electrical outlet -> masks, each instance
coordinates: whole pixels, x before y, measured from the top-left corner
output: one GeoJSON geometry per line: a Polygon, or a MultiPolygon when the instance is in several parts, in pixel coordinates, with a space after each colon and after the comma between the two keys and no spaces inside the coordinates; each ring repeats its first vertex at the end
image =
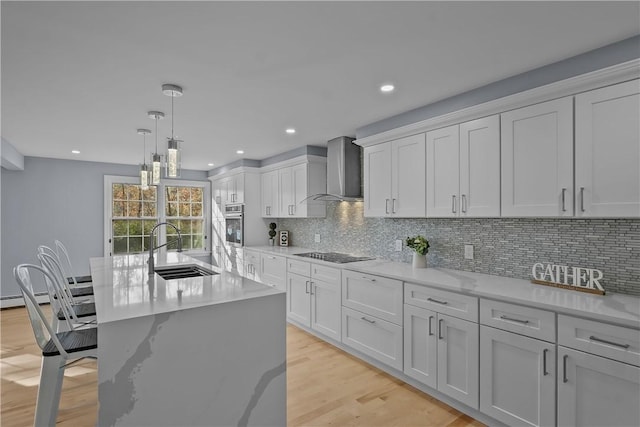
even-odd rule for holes
{"type": "Polygon", "coordinates": [[[402,243],[403,243],[401,239],[397,239],[395,242],[395,251],[402,251],[402,243]]]}
{"type": "Polygon", "coordinates": [[[469,244],[465,244],[464,247],[464,258],[469,260],[473,260],[474,258],[474,249],[473,245],[469,244]]]}
{"type": "Polygon", "coordinates": [[[321,235],[317,233],[314,235],[314,239],[315,243],[319,243],[321,241],[320,236],[321,235]]]}

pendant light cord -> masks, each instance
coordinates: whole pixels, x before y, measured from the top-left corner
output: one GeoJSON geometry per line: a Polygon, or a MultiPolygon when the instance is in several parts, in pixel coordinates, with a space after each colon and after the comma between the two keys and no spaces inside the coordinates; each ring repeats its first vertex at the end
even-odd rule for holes
{"type": "Polygon", "coordinates": [[[171,139],[174,139],[174,100],[175,94],[172,93],[171,97],[172,101],[171,112],[172,110],[171,117],[171,123],[172,128],[171,139]]]}
{"type": "Polygon", "coordinates": [[[157,137],[158,133],[157,129],[158,121],[159,118],[157,114],[155,116],[155,154],[157,155],[158,150],[157,141],[157,137]]]}

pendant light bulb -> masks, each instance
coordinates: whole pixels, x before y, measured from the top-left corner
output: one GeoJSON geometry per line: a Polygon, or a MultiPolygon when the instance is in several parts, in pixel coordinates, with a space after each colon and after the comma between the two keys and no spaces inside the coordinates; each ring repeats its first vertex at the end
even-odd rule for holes
{"type": "Polygon", "coordinates": [[[148,117],[155,120],[155,151],[152,156],[151,175],[150,179],[151,185],[156,186],[160,184],[161,170],[161,164],[162,160],[161,155],[158,154],[158,121],[164,118],[164,113],[157,111],[148,111],[148,117]]]}
{"type": "Polygon", "coordinates": [[[151,133],[151,131],[147,129],[138,129],[136,133],[143,135],[143,162],[140,168],[140,183],[142,191],[148,190],[149,186],[149,171],[146,162],[146,135],[151,133]]]}
{"type": "Polygon", "coordinates": [[[183,92],[180,86],[173,84],[162,84],[162,90],[163,94],[172,97],[171,106],[171,136],[168,141],[166,161],[166,176],[172,178],[180,177],[181,167],[181,153],[180,144],[182,141],[175,139],[174,134],[173,117],[174,119],[174,98],[182,96],[183,92]]]}

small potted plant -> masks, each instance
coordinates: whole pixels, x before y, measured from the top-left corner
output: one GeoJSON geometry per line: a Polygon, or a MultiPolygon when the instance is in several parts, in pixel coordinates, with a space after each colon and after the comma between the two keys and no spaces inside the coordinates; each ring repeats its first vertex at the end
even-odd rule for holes
{"type": "Polygon", "coordinates": [[[412,263],[413,268],[426,268],[427,264],[426,255],[430,246],[429,242],[423,235],[418,235],[414,237],[407,237],[406,242],[406,246],[414,250],[413,256],[412,263]]]}
{"type": "Polygon", "coordinates": [[[272,222],[269,225],[269,232],[268,230],[269,238],[269,244],[270,246],[274,246],[276,233],[276,227],[277,227],[276,223],[272,222]]]}

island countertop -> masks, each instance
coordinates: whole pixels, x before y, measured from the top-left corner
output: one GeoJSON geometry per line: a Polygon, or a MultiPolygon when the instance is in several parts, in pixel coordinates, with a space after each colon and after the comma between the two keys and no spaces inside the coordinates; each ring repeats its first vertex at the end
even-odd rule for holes
{"type": "Polygon", "coordinates": [[[284,292],[274,288],[220,269],[181,253],[171,252],[163,255],[156,255],[156,268],[170,265],[195,264],[218,273],[210,276],[171,280],[167,281],[157,274],[149,277],[147,264],[148,254],[117,255],[110,257],[99,257],[91,258],[90,262],[98,324],[162,313],[172,312],[277,294],[284,292]],[[182,291],[179,299],[178,290],[182,291]]]}

